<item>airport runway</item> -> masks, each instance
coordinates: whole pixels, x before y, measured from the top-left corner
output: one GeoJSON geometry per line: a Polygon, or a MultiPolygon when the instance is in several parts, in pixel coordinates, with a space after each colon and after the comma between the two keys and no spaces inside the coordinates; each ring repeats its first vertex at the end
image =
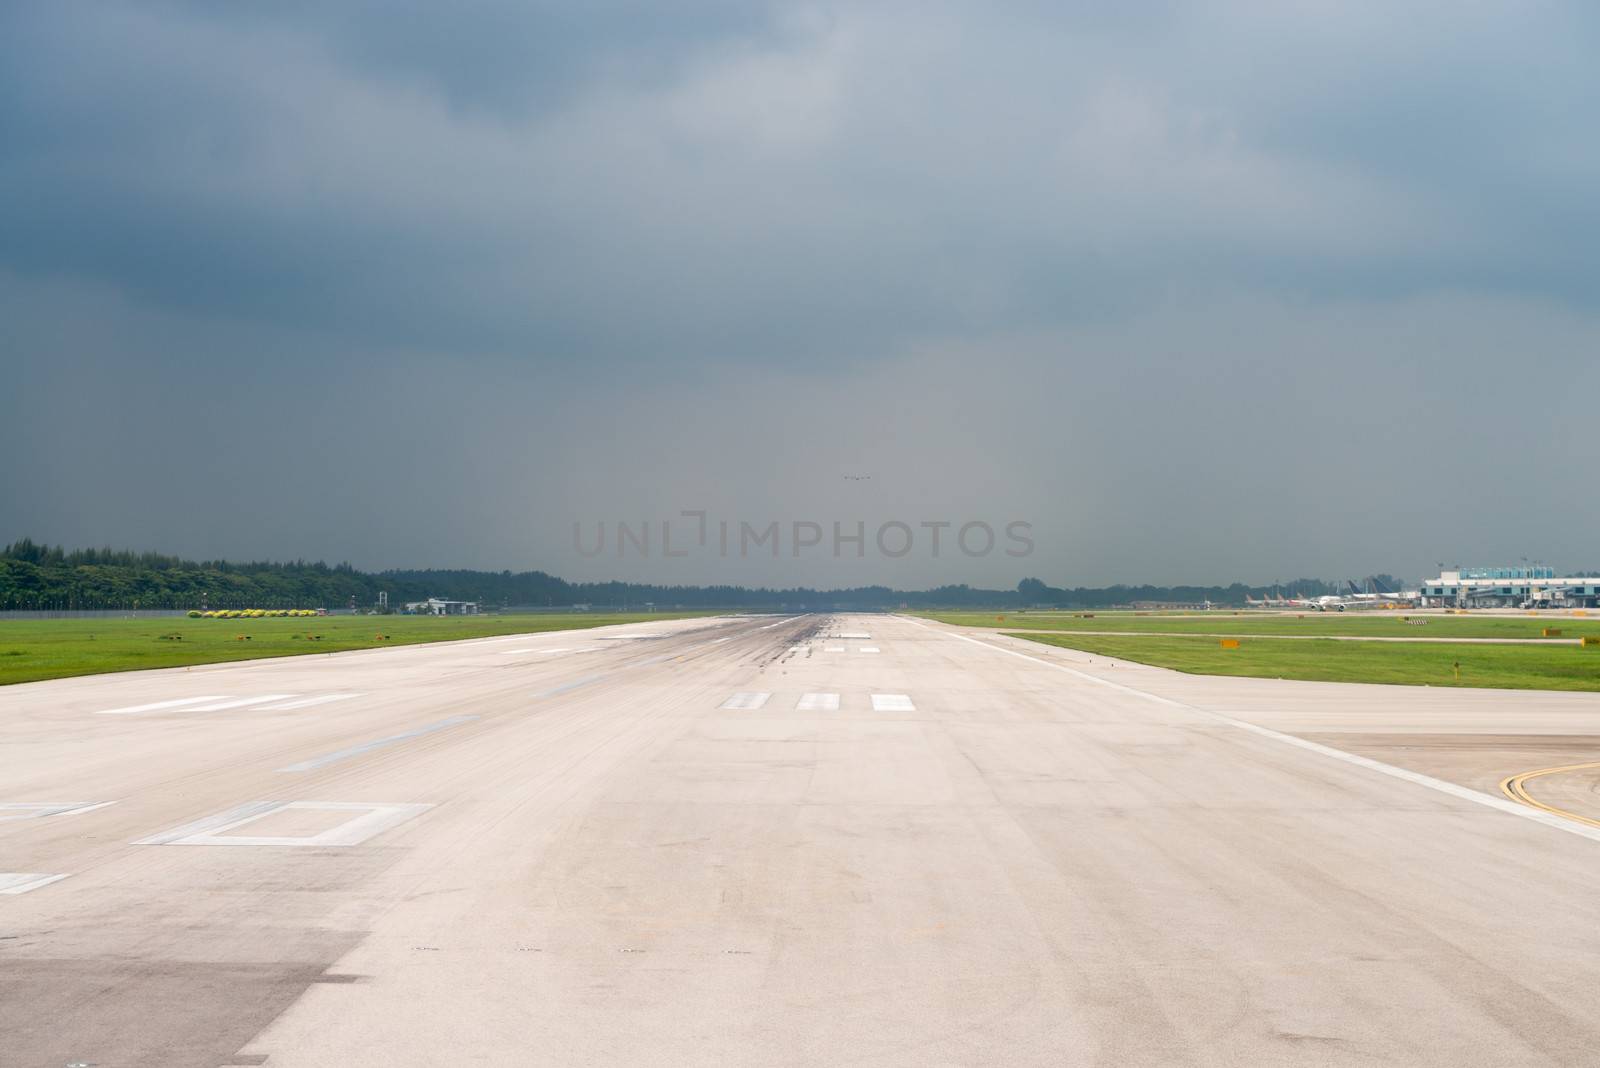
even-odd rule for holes
{"type": "Polygon", "coordinates": [[[1594,1065],[1600,1056],[1600,829],[1505,799],[1498,777],[1540,766],[1503,747],[1552,739],[1547,764],[1577,763],[1600,736],[1600,697],[1195,678],[905,618],[804,616],[686,621],[35,683],[0,690],[0,1066],[324,1067],[469,1065],[1594,1065]]]}

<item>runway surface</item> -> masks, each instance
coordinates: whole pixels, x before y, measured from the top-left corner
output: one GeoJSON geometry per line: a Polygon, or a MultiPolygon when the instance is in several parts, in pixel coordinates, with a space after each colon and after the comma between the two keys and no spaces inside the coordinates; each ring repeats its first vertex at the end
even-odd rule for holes
{"type": "MultiPolygon", "coordinates": [[[[1600,737],[1600,697],[1197,678],[921,621],[876,615],[683,621],[36,683],[0,689],[0,1066],[19,1066],[828,1065],[1594,1065],[1600,1047],[1600,828],[1511,801],[1496,788],[1506,774],[1582,763],[1600,737]]],[[[1566,772],[1527,783],[1566,804],[1585,803],[1566,772]]]]}

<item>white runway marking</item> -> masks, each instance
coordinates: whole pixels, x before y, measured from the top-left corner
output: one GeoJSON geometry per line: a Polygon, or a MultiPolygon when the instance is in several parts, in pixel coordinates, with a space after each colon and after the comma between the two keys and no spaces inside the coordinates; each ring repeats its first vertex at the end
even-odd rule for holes
{"type": "Polygon", "coordinates": [[[607,673],[588,676],[538,692],[532,695],[535,698],[544,698],[558,695],[607,678],[607,673]]]}
{"type": "Polygon", "coordinates": [[[261,710],[290,710],[311,707],[353,698],[365,696],[361,693],[348,692],[317,695],[281,703],[262,706],[261,710]]]}
{"type": "Polygon", "coordinates": [[[95,714],[111,715],[134,714],[168,708],[174,708],[226,699],[220,695],[213,695],[163,701],[140,705],[104,710],[100,710],[95,714]]]}
{"type": "Polygon", "coordinates": [[[283,701],[299,696],[292,693],[286,693],[244,698],[228,699],[208,704],[187,707],[186,712],[205,712],[227,710],[278,701],[283,701]]]}
{"type": "Polygon", "coordinates": [[[535,653],[552,654],[562,652],[570,651],[569,647],[556,647],[554,648],[527,648],[503,651],[499,651],[499,655],[515,656],[535,653]]]}
{"type": "Polygon", "coordinates": [[[880,712],[911,712],[916,710],[910,697],[904,694],[871,694],[872,710],[880,712]]]}
{"type": "Polygon", "coordinates": [[[114,800],[88,804],[72,808],[72,809],[59,814],[67,817],[76,816],[107,807],[118,803],[114,800]]]}
{"type": "Polygon", "coordinates": [[[132,843],[136,845],[174,845],[275,846],[323,848],[355,846],[430,809],[432,804],[401,804],[350,802],[302,802],[260,801],[246,804],[132,843]],[[358,814],[316,835],[275,837],[232,835],[228,832],[275,813],[288,810],[346,811],[358,814]]]}
{"type": "Polygon", "coordinates": [[[50,817],[60,815],[67,816],[80,814],[112,805],[115,801],[99,802],[24,802],[0,803],[0,821],[11,821],[50,817]]]}
{"type": "Polygon", "coordinates": [[[65,874],[17,873],[0,872],[0,894],[11,895],[19,895],[67,878],[65,874]]]}
{"type": "Polygon", "coordinates": [[[846,651],[845,646],[829,646],[825,648],[825,652],[836,653],[842,653],[846,651]]]}
{"type": "Polygon", "coordinates": [[[873,646],[863,646],[858,649],[858,653],[869,654],[877,654],[881,652],[880,648],[873,646]]]}
{"type": "Polygon", "coordinates": [[[583,677],[533,694],[536,699],[560,695],[608,678],[623,672],[654,665],[680,657],[687,653],[703,647],[708,643],[703,643],[676,654],[662,654],[620,666],[612,670],[583,677]]]}
{"type": "Polygon", "coordinates": [[[747,711],[760,709],[766,704],[771,695],[770,692],[739,692],[731,696],[721,707],[722,709],[747,711]]]}
{"type": "Polygon", "coordinates": [[[840,706],[840,696],[836,693],[805,693],[799,700],[796,706],[796,711],[837,711],[840,706]]]}
{"type": "MultiPolygon", "coordinates": [[[[1067,666],[959,634],[941,631],[947,636],[1074,675],[1079,678],[1155,702],[1188,711],[1232,727],[1348,764],[1354,765],[1595,841],[1600,841],[1600,829],[1581,824],[1514,802],[1294,736],[1111,681],[1067,666]]],[[[931,630],[938,630],[913,620],[906,621],[931,630]]]]}
{"type": "Polygon", "coordinates": [[[448,718],[412,730],[362,743],[278,769],[279,772],[288,773],[310,771],[384,747],[478,719],[476,715],[463,715],[448,718]]]}
{"type": "Polygon", "coordinates": [[[867,640],[871,638],[870,633],[860,632],[844,632],[834,636],[841,639],[850,640],[867,640]]]}

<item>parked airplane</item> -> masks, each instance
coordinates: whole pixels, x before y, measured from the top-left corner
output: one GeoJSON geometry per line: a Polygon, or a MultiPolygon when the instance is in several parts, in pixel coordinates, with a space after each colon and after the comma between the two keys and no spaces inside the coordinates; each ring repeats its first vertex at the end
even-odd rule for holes
{"type": "Polygon", "coordinates": [[[1335,611],[1342,612],[1352,607],[1375,607],[1387,604],[1413,603],[1421,596],[1416,590],[1397,593],[1380,590],[1375,580],[1369,579],[1370,591],[1362,591],[1353,581],[1347,580],[1348,594],[1342,596],[1334,595],[1325,595],[1309,600],[1296,602],[1297,606],[1308,607],[1318,611],[1335,611]]]}
{"type": "Polygon", "coordinates": [[[1250,607],[1269,608],[1293,608],[1324,612],[1329,611],[1343,612],[1352,605],[1377,603],[1378,599],[1377,595],[1366,595],[1357,590],[1353,583],[1348,583],[1351,590],[1351,596],[1325,595],[1313,598],[1305,598],[1292,595],[1265,597],[1259,601],[1246,595],[1247,603],[1250,607]]]}
{"type": "Polygon", "coordinates": [[[1420,591],[1387,591],[1382,589],[1375,579],[1367,579],[1368,591],[1361,591],[1353,581],[1346,581],[1350,591],[1350,601],[1368,604],[1391,604],[1414,603],[1420,599],[1420,591]]]}
{"type": "Polygon", "coordinates": [[[1266,596],[1259,600],[1252,598],[1247,592],[1246,599],[1248,606],[1258,608],[1317,608],[1316,601],[1292,596],[1285,596],[1279,591],[1274,591],[1274,594],[1266,596]]]}

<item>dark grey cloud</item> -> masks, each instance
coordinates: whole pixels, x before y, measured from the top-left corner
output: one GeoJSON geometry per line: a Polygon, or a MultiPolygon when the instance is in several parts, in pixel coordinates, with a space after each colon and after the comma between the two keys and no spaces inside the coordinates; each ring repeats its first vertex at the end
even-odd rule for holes
{"type": "Polygon", "coordinates": [[[1582,390],[1595,387],[1599,145],[1588,133],[1597,19],[1586,5],[1292,5],[1212,5],[743,5],[548,4],[14,5],[0,12],[0,303],[13,390],[0,398],[0,436],[19,463],[0,473],[0,535],[126,543],[204,554],[347,556],[361,563],[520,566],[708,581],[946,581],[1214,579],[1427,566],[1442,555],[1494,560],[1535,554],[1592,567],[1581,532],[1600,508],[1569,489],[1581,477],[1582,390]],[[1037,561],[606,561],[573,557],[571,520],[667,515],[698,506],[752,519],[1029,518],[1041,528],[1037,561]],[[881,468],[870,490],[839,485],[841,468],[881,468]],[[1463,487],[1493,480],[1495,507],[1463,487]],[[1540,518],[1557,499],[1567,521],[1540,518]]]}

